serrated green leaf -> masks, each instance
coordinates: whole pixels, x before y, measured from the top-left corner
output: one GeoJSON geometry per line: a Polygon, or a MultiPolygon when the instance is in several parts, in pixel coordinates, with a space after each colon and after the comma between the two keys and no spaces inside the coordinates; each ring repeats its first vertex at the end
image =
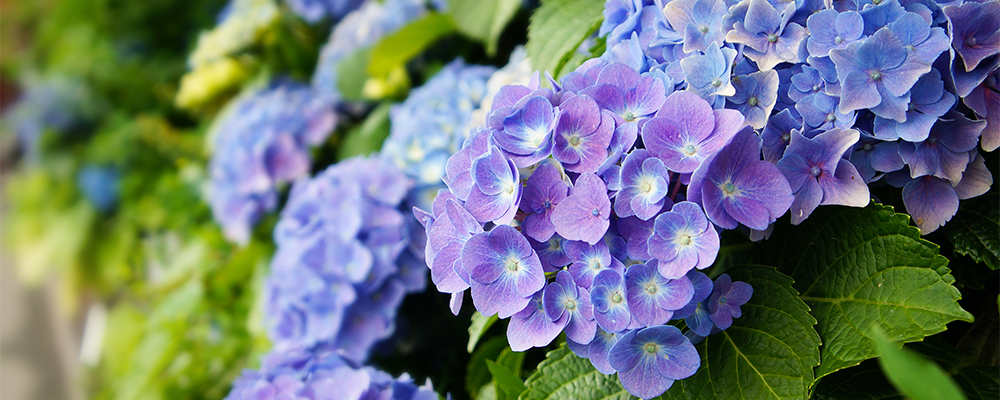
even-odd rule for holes
{"type": "Polygon", "coordinates": [[[896,388],[912,400],[962,400],[967,399],[956,384],[938,365],[914,352],[889,341],[880,329],[873,329],[873,335],[880,355],[878,361],[885,375],[896,388]]]}
{"type": "Polygon", "coordinates": [[[771,238],[759,247],[758,259],[765,260],[793,278],[795,287],[818,321],[817,328],[823,340],[822,363],[815,373],[818,378],[840,369],[855,365],[878,354],[870,332],[872,326],[880,326],[892,340],[910,342],[946,330],[946,323],[957,320],[971,321],[973,317],[959,306],[960,292],[951,284],[954,280],[946,266],[949,260],[938,254],[938,246],[920,238],[919,230],[908,224],[908,215],[894,213],[891,207],[873,204],[863,209],[833,206],[820,207],[798,227],[777,224],[771,238]]]}
{"type": "MultiPolygon", "coordinates": [[[[465,381],[465,387],[471,398],[477,398],[480,391],[485,389],[486,385],[490,384],[492,377],[486,365],[486,360],[497,360],[502,351],[507,347],[506,338],[501,336],[489,338],[472,353],[466,372],[465,381]]],[[[497,397],[494,393],[493,398],[497,397]]]]}
{"type": "Polygon", "coordinates": [[[595,369],[589,360],[578,357],[564,344],[558,349],[547,353],[546,359],[539,364],[537,370],[524,382],[528,390],[521,395],[520,400],[569,399],[601,399],[605,400],[618,399],[624,400],[633,398],[620,384],[616,375],[606,375],[595,369]]]}
{"type": "Polygon", "coordinates": [[[382,39],[373,48],[367,70],[372,77],[385,77],[392,71],[405,63],[442,37],[455,32],[457,28],[451,17],[445,14],[429,13],[423,17],[415,20],[394,33],[382,39]]]}
{"type": "Polygon", "coordinates": [[[367,156],[374,152],[379,151],[390,132],[390,125],[389,114],[392,104],[389,102],[383,102],[373,110],[369,114],[362,124],[348,131],[344,136],[343,140],[337,149],[337,159],[341,160],[356,156],[367,156]]]}
{"type": "Polygon", "coordinates": [[[598,29],[603,19],[604,0],[543,0],[541,5],[532,16],[528,33],[528,40],[525,46],[527,54],[536,69],[550,72],[556,79],[563,74],[562,67],[570,58],[572,54],[589,35],[598,29]]]}
{"type": "Polygon", "coordinates": [[[472,315],[469,330],[470,337],[467,347],[467,352],[472,353],[476,345],[482,336],[493,324],[499,320],[496,314],[486,317],[477,311],[472,315]]]}
{"type": "Polygon", "coordinates": [[[770,267],[749,265],[735,267],[727,271],[733,280],[746,282],[752,285],[754,292],[749,302],[741,307],[743,313],[728,330],[710,336],[696,346],[702,359],[702,364],[696,375],[678,382],[682,388],[672,388],[665,395],[679,397],[677,391],[682,390],[688,399],[803,399],[808,397],[808,388],[813,381],[813,368],[819,364],[820,337],[812,327],[817,321],[810,315],[808,306],[798,298],[798,294],[792,287],[792,279],[770,267]]]}
{"type": "Polygon", "coordinates": [[[524,352],[514,352],[509,347],[505,347],[495,360],[497,364],[506,368],[513,372],[515,375],[520,376],[522,371],[525,354],[524,352]]]}
{"type": "Polygon", "coordinates": [[[868,360],[857,366],[838,371],[822,378],[816,386],[812,399],[817,400],[903,400],[896,390],[885,378],[876,360],[868,360]]]}
{"type": "Polygon", "coordinates": [[[978,263],[983,263],[993,270],[1000,268],[1000,230],[1000,208],[997,208],[998,196],[992,195],[976,199],[962,202],[957,213],[946,226],[949,239],[954,246],[954,252],[961,255],[967,255],[978,263]]]}
{"type": "Polygon", "coordinates": [[[490,360],[486,360],[487,366],[493,377],[497,389],[503,392],[507,397],[516,399],[518,395],[525,390],[525,385],[519,376],[509,369],[490,360]]]}
{"type": "Polygon", "coordinates": [[[461,33],[484,43],[487,47],[487,54],[492,57],[496,53],[498,40],[504,29],[516,12],[521,4],[521,0],[451,0],[448,5],[448,11],[461,33]]]}

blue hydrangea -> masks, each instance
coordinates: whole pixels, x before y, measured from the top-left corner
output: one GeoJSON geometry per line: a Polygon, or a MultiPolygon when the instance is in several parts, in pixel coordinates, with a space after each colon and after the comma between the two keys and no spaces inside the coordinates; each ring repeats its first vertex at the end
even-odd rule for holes
{"type": "Polygon", "coordinates": [[[311,162],[309,149],[325,140],[335,124],[336,116],[329,101],[307,86],[288,82],[276,82],[272,87],[243,95],[233,100],[216,119],[209,134],[213,153],[210,163],[211,190],[210,201],[215,219],[222,227],[227,238],[238,243],[246,243],[256,222],[266,213],[277,207],[278,186],[308,174],[311,162]]]}
{"type": "Polygon", "coordinates": [[[77,186],[91,204],[100,211],[106,212],[116,205],[119,199],[120,193],[120,172],[116,167],[112,166],[85,165],[78,172],[76,178],[77,186]]]}
{"type": "MultiPolygon", "coordinates": [[[[404,102],[394,106],[390,112],[390,133],[379,156],[393,163],[417,183],[416,191],[436,194],[437,190],[444,187],[442,180],[447,159],[461,147],[466,138],[467,130],[473,111],[480,106],[486,91],[486,82],[496,68],[486,66],[468,65],[459,59],[448,64],[423,85],[413,90],[404,102]]],[[[410,205],[428,208],[431,203],[424,198],[410,205]]]]}
{"type": "Polygon", "coordinates": [[[429,380],[419,387],[407,373],[395,378],[384,372],[368,366],[362,366],[341,357],[329,348],[321,346],[309,349],[298,348],[283,350],[274,350],[265,357],[259,370],[245,370],[233,383],[233,388],[224,400],[283,400],[296,399],[323,400],[333,398],[347,400],[377,399],[410,400],[435,400],[439,398],[429,380]]]}
{"type": "Polygon", "coordinates": [[[4,112],[3,118],[5,126],[15,132],[28,159],[37,160],[40,155],[40,140],[43,133],[50,131],[59,134],[68,133],[79,128],[83,128],[96,117],[96,113],[100,111],[100,101],[96,99],[85,84],[69,76],[41,76],[29,75],[22,85],[20,98],[4,112]]]}
{"type": "Polygon", "coordinates": [[[285,0],[291,9],[304,20],[311,23],[315,23],[325,18],[338,19],[343,18],[346,14],[359,8],[366,0],[285,0]]]}
{"type": "Polygon", "coordinates": [[[408,22],[425,14],[426,10],[423,0],[387,0],[383,1],[367,1],[356,10],[348,14],[336,25],[329,39],[321,50],[320,57],[312,79],[314,88],[325,96],[338,98],[337,70],[339,63],[361,48],[372,45],[385,36],[399,29],[408,22]]]}
{"type": "Polygon", "coordinates": [[[406,218],[398,208],[412,185],[410,180],[394,166],[377,158],[353,158],[335,164],[311,179],[300,179],[295,183],[274,233],[277,249],[271,264],[271,273],[266,281],[267,315],[270,336],[277,348],[309,347],[321,344],[338,349],[344,357],[360,362],[364,361],[374,343],[389,336],[393,331],[396,311],[406,292],[423,290],[425,275],[422,265],[401,263],[401,255],[408,251],[410,239],[406,218]]]}

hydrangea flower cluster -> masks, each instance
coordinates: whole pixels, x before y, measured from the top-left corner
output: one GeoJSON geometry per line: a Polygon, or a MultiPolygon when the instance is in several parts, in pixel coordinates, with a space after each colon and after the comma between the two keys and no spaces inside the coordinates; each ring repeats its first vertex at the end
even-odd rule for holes
{"type": "Polygon", "coordinates": [[[435,400],[439,398],[429,380],[419,387],[407,373],[395,378],[388,374],[369,366],[361,367],[327,349],[319,348],[310,351],[295,349],[273,352],[266,356],[260,370],[244,370],[242,374],[233,384],[233,388],[225,400],[275,400],[298,399],[316,400],[335,399],[351,400],[372,399],[417,400],[435,400]]]}
{"type": "Polygon", "coordinates": [[[215,220],[221,225],[227,238],[242,244],[248,242],[253,226],[265,212],[273,210],[277,205],[277,185],[289,182],[309,172],[311,162],[308,148],[322,142],[332,130],[337,118],[329,102],[307,86],[288,82],[279,82],[267,89],[247,94],[234,100],[214,123],[209,135],[214,151],[210,164],[211,184],[210,200],[215,220]]]}
{"type": "Polygon", "coordinates": [[[440,181],[445,172],[445,161],[460,148],[466,137],[466,127],[474,110],[479,107],[485,93],[487,80],[496,69],[488,66],[467,65],[459,59],[448,64],[422,86],[413,90],[403,103],[393,106],[390,112],[391,130],[379,156],[393,163],[417,183],[408,205],[427,208],[439,189],[445,187],[440,181]]]}
{"type": "Polygon", "coordinates": [[[277,250],[271,264],[271,273],[266,282],[266,314],[269,321],[269,334],[277,349],[308,348],[320,345],[337,350],[343,357],[358,362],[365,361],[374,343],[389,336],[393,331],[397,309],[407,292],[422,291],[425,287],[426,275],[421,255],[406,255],[410,241],[404,214],[398,210],[413,183],[392,164],[378,158],[352,158],[333,165],[312,179],[301,179],[295,182],[274,234],[277,250]]]}
{"type": "Polygon", "coordinates": [[[607,34],[607,58],[628,64],[640,72],[660,77],[668,91],[684,89],[709,101],[714,108],[738,110],[763,140],[764,159],[776,165],[790,184],[795,200],[791,210],[793,224],[803,221],[818,204],[865,205],[869,197],[866,184],[902,186],[905,205],[924,235],[937,229],[956,213],[959,200],[981,195],[992,185],[992,176],[978,154],[977,145],[987,152],[1000,147],[1000,97],[997,93],[1000,59],[1000,1],[962,1],[946,3],[902,0],[773,3],[765,0],[681,0],[669,1],[607,1],[601,35],[607,34]]]}
{"type": "Polygon", "coordinates": [[[120,182],[121,178],[119,170],[112,166],[101,166],[89,164],[82,167],[78,172],[76,178],[76,182],[79,189],[93,206],[98,210],[102,212],[106,212],[110,210],[115,206],[119,199],[120,193],[120,182]]]}
{"type": "Polygon", "coordinates": [[[752,292],[748,284],[721,279],[717,285],[697,270],[711,266],[719,249],[718,228],[732,229],[741,224],[761,231],[789,209],[795,197],[777,166],[761,160],[761,142],[737,110],[716,110],[694,92],[668,90],[662,74],[642,73],[610,56],[589,61],[550,88],[540,86],[537,76],[527,85],[504,86],[492,101],[486,127],[474,129],[461,150],[447,160],[444,180],[448,188],[440,191],[429,210],[414,209],[427,234],[425,257],[438,291],[452,294],[452,310],[456,314],[468,289],[479,313],[509,318],[508,341],[515,351],[548,344],[562,331],[573,349],[605,373],[617,372],[625,388],[644,398],[658,396],[676,380],[693,375],[701,361],[689,339],[678,328],[662,326],[672,319],[704,317],[695,334],[705,335],[729,327],[752,292]]]}
{"type": "Polygon", "coordinates": [[[325,18],[340,19],[350,12],[355,10],[363,4],[365,0],[286,0],[286,2],[292,10],[304,20],[311,23],[315,23],[325,18]]]}
{"type": "Polygon", "coordinates": [[[16,133],[26,156],[32,160],[39,156],[39,142],[44,131],[64,133],[85,125],[93,118],[98,110],[91,91],[81,82],[67,76],[29,76],[22,84],[22,92],[18,100],[3,115],[4,124],[16,133]]]}
{"type": "Polygon", "coordinates": [[[349,13],[336,25],[328,41],[322,48],[319,61],[313,76],[313,85],[316,90],[324,95],[339,98],[337,79],[337,68],[339,63],[359,49],[376,43],[383,37],[397,30],[409,22],[424,15],[427,11],[423,0],[387,0],[383,1],[367,1],[356,10],[349,13]]]}

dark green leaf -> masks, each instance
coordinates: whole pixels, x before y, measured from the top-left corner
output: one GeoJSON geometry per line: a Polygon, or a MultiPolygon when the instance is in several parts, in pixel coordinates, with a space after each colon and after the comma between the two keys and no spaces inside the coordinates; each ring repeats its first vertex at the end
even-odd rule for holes
{"type": "Polygon", "coordinates": [[[336,67],[337,75],[337,87],[342,97],[347,100],[354,101],[359,101],[364,99],[362,94],[365,82],[370,78],[367,70],[368,64],[373,50],[369,47],[365,47],[355,51],[338,63],[336,67]]]}
{"type": "Polygon", "coordinates": [[[484,43],[487,47],[487,54],[491,56],[495,55],[499,38],[507,24],[517,11],[522,0],[450,0],[448,6],[448,11],[461,33],[484,43]]]}
{"type": "Polygon", "coordinates": [[[1000,208],[997,207],[998,196],[993,195],[962,202],[957,213],[946,226],[947,234],[954,247],[954,252],[961,255],[967,255],[977,262],[986,264],[990,269],[997,270],[1000,266],[998,259],[1000,255],[1000,208]]]}
{"type": "Polygon", "coordinates": [[[904,400],[894,387],[886,380],[876,360],[867,360],[857,366],[841,370],[822,378],[816,386],[813,397],[814,400],[904,400]]]}
{"type": "Polygon", "coordinates": [[[901,392],[913,400],[962,400],[966,398],[952,379],[935,363],[910,350],[901,348],[899,344],[890,342],[879,329],[873,329],[873,336],[880,354],[879,363],[890,382],[901,392]]]}
{"type": "Polygon", "coordinates": [[[374,152],[379,151],[383,143],[388,136],[390,131],[390,127],[389,112],[392,104],[389,102],[382,103],[372,111],[361,125],[355,127],[347,132],[337,150],[337,158],[341,160],[355,156],[361,155],[366,156],[374,152]]]}
{"type": "Polygon", "coordinates": [[[394,69],[406,63],[440,38],[456,31],[456,24],[449,15],[434,13],[430,13],[425,16],[411,22],[396,32],[382,39],[373,49],[367,71],[372,77],[385,77],[394,69]]]}
{"type": "Polygon", "coordinates": [[[762,245],[756,259],[765,260],[793,278],[795,287],[818,321],[817,328],[823,340],[822,362],[816,373],[818,378],[840,369],[855,365],[878,354],[870,332],[872,326],[880,326],[893,341],[915,341],[945,330],[947,323],[955,320],[972,321],[972,316],[958,305],[961,293],[952,284],[954,280],[946,266],[949,260],[938,254],[939,247],[921,238],[918,229],[908,224],[909,216],[894,213],[891,207],[873,204],[863,209],[833,206],[820,207],[798,227],[777,224],[771,238],[762,245]]]}
{"type": "Polygon", "coordinates": [[[702,358],[702,366],[695,375],[679,382],[665,395],[678,398],[681,390],[688,399],[805,399],[813,379],[813,369],[820,361],[819,354],[820,338],[812,326],[817,322],[809,313],[809,308],[798,297],[790,278],[768,266],[736,266],[728,271],[734,281],[743,281],[752,285],[754,292],[749,302],[741,307],[743,313],[728,330],[710,336],[696,346],[702,358]]]}
{"type": "Polygon", "coordinates": [[[487,366],[493,377],[497,388],[509,397],[516,399],[518,395],[525,390],[525,385],[519,376],[509,369],[490,360],[486,360],[487,366]]]}
{"type": "Polygon", "coordinates": [[[561,74],[562,66],[569,60],[573,53],[588,36],[600,27],[604,5],[604,0],[543,0],[541,5],[535,12],[531,19],[528,34],[528,41],[525,47],[528,55],[536,69],[549,72],[557,79],[561,74]]]}
{"type": "Polygon", "coordinates": [[[521,400],[563,399],[619,399],[623,400],[632,398],[619,383],[616,375],[606,375],[596,370],[592,365],[589,360],[578,357],[564,344],[558,349],[547,353],[546,359],[539,364],[537,370],[524,382],[528,390],[521,395],[521,400]]]}
{"type": "Polygon", "coordinates": [[[485,390],[485,385],[491,384],[492,376],[486,365],[486,360],[496,360],[501,353],[507,346],[506,338],[501,336],[489,338],[479,346],[471,356],[465,377],[465,387],[471,398],[477,398],[480,390],[485,390]]]}

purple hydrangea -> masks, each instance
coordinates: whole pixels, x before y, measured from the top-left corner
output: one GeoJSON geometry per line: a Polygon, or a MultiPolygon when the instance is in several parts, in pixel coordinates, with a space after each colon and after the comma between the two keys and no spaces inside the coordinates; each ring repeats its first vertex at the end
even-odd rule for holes
{"type": "Polygon", "coordinates": [[[381,398],[399,400],[436,400],[438,396],[429,380],[419,387],[407,373],[393,379],[389,374],[370,367],[359,367],[324,346],[305,350],[299,348],[273,351],[266,356],[259,370],[245,370],[233,383],[233,388],[224,400],[282,400],[291,399],[322,400],[331,399],[356,400],[381,398]]]}
{"type": "Polygon", "coordinates": [[[227,238],[243,245],[249,240],[253,225],[266,213],[277,207],[278,186],[292,181],[307,174],[311,164],[309,148],[323,142],[337,120],[330,102],[308,87],[299,84],[278,82],[269,89],[249,94],[235,99],[215,121],[210,133],[214,153],[210,162],[211,190],[210,201],[215,219],[222,227],[227,238]]]}
{"type": "Polygon", "coordinates": [[[870,196],[867,186],[854,165],[842,157],[859,139],[859,131],[835,128],[819,134],[812,138],[808,138],[799,133],[793,133],[790,144],[781,160],[777,163],[777,167],[787,179],[795,198],[791,206],[791,222],[796,225],[806,219],[818,205],[832,204],[862,207],[868,204],[870,196]]]}
{"type": "Polygon", "coordinates": [[[660,395],[671,387],[674,381],[691,377],[701,365],[701,359],[690,340],[682,334],[680,330],[672,326],[656,326],[633,331],[622,336],[613,346],[609,355],[610,366],[618,371],[620,382],[629,392],[644,399],[649,399],[660,395]]]}
{"type": "Polygon", "coordinates": [[[396,311],[406,292],[424,290],[424,269],[399,262],[410,240],[404,216],[398,209],[412,182],[392,165],[378,159],[353,158],[331,166],[311,180],[301,179],[295,183],[274,233],[277,249],[271,264],[271,273],[265,281],[266,316],[269,326],[269,336],[277,349],[323,345],[340,351],[342,355],[358,362],[364,362],[373,343],[389,336],[393,330],[396,311]]]}

